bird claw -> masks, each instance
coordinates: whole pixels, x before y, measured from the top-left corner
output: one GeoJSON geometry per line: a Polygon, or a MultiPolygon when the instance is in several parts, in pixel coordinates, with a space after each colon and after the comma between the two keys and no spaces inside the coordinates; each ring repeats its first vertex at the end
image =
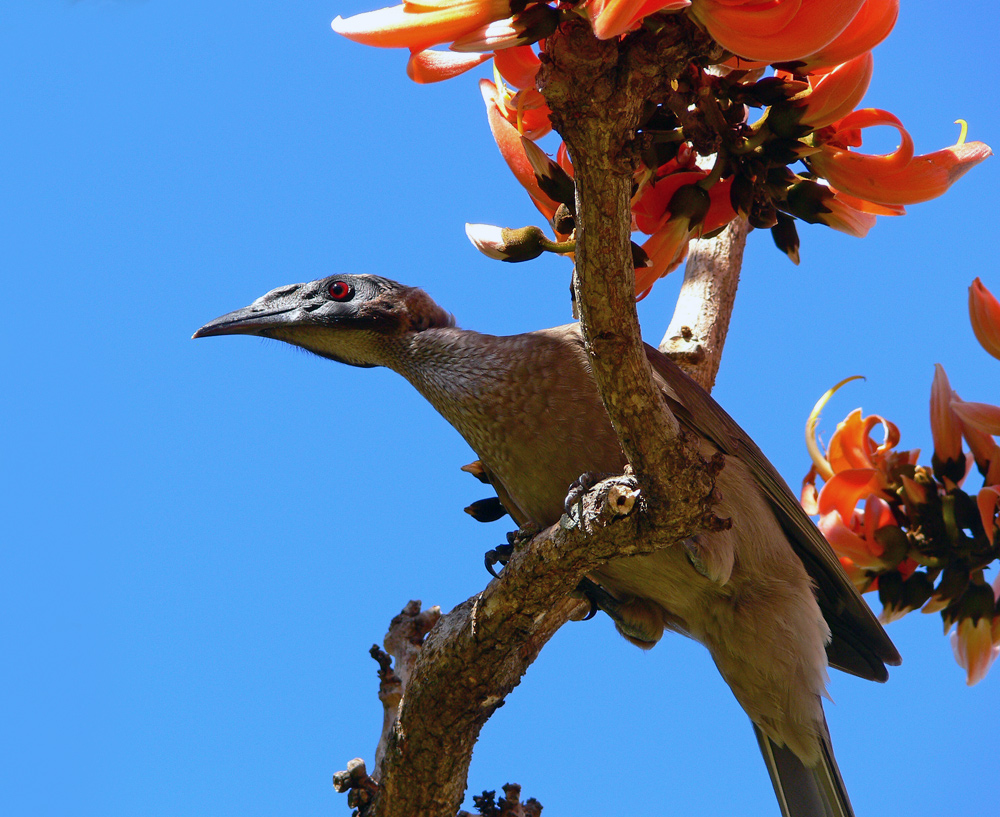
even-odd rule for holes
{"type": "Polygon", "coordinates": [[[509,531],[506,535],[507,541],[510,546],[514,547],[528,543],[544,529],[542,526],[530,523],[527,523],[515,531],[509,531]]]}
{"type": "Polygon", "coordinates": [[[485,566],[489,573],[495,578],[499,578],[499,573],[494,569],[496,564],[503,566],[507,566],[506,565],[513,553],[514,547],[512,544],[498,546],[494,549],[487,551],[484,557],[485,566]]]}
{"type": "Polygon", "coordinates": [[[564,503],[564,510],[567,515],[572,515],[573,508],[582,502],[583,495],[600,481],[610,476],[611,474],[595,472],[586,472],[578,477],[569,487],[564,503]]]}

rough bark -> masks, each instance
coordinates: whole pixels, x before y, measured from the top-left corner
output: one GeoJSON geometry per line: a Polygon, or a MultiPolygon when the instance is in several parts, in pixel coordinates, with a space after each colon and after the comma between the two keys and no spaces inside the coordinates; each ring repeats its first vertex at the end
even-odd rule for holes
{"type": "Polygon", "coordinates": [[[749,229],[747,221],[739,217],[730,224],[722,234],[712,239],[701,239],[691,242],[684,278],[673,317],[659,346],[659,350],[669,355],[707,391],[711,391],[718,371],[738,287],[744,249],[749,229]]]}

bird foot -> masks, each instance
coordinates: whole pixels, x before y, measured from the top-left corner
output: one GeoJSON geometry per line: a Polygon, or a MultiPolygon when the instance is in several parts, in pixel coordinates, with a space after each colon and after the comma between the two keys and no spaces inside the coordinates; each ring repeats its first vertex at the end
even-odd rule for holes
{"type": "Polygon", "coordinates": [[[499,579],[499,575],[494,569],[496,565],[506,566],[515,549],[519,546],[527,543],[543,530],[542,526],[527,523],[516,531],[507,532],[507,544],[498,546],[486,552],[484,559],[487,570],[495,577],[499,579]]]}
{"type": "Polygon", "coordinates": [[[594,617],[598,610],[605,612],[614,622],[620,634],[641,648],[648,649],[655,645],[662,636],[664,628],[662,616],[652,603],[637,599],[622,601],[613,596],[601,586],[589,579],[583,578],[577,587],[576,592],[582,595],[591,605],[591,609],[582,620],[588,620],[594,617]]]}
{"type": "Polygon", "coordinates": [[[514,551],[513,545],[501,545],[486,552],[484,558],[484,562],[487,570],[494,578],[499,578],[499,573],[494,569],[497,564],[505,567],[514,551]]]}
{"type": "Polygon", "coordinates": [[[569,487],[567,495],[564,501],[564,510],[567,515],[572,515],[573,508],[581,503],[584,494],[599,482],[614,475],[609,473],[593,472],[586,472],[578,477],[569,487]]]}

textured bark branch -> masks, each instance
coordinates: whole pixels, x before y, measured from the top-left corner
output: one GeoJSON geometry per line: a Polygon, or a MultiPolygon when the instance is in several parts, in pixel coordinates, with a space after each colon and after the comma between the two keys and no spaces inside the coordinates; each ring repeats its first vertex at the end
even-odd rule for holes
{"type": "Polygon", "coordinates": [[[646,103],[663,99],[670,93],[670,81],[681,74],[700,50],[712,47],[696,28],[679,22],[654,34],[645,31],[621,40],[597,41],[584,21],[565,23],[548,41],[538,83],[551,109],[553,126],[565,141],[573,161],[576,190],[576,296],[595,379],[626,456],[654,506],[661,507],[669,503],[689,507],[693,533],[703,512],[700,501],[706,495],[703,465],[693,446],[684,445],[678,423],[666,406],[656,386],[643,348],[634,298],[634,275],[630,248],[631,220],[629,202],[637,159],[635,136],[646,103]]]}
{"type": "Polygon", "coordinates": [[[449,817],[457,812],[465,790],[472,749],[482,726],[514,687],[549,638],[571,617],[583,615],[589,605],[570,596],[582,576],[610,558],[648,553],[677,541],[691,531],[683,519],[673,526],[661,524],[654,532],[643,529],[642,515],[636,512],[638,495],[633,478],[621,477],[602,482],[583,495],[568,516],[527,543],[518,547],[499,579],[440,619],[424,640],[402,694],[397,720],[388,731],[377,789],[370,797],[371,779],[357,771],[338,774],[342,791],[351,788],[352,779],[365,786],[363,814],[384,817],[410,817],[415,814],[449,817]]]}
{"type": "Polygon", "coordinates": [[[700,239],[693,242],[689,254],[683,282],[673,317],[659,346],[660,351],[668,354],[707,391],[711,391],[718,371],[738,287],[744,249],[749,229],[746,219],[738,218],[729,225],[723,233],[712,239],[700,239]]]}

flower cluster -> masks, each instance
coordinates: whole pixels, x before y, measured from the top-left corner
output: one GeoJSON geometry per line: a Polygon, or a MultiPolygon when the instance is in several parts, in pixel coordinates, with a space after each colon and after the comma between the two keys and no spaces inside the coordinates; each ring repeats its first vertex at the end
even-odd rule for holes
{"type": "Polygon", "coordinates": [[[535,84],[545,43],[566,19],[586,19],[598,40],[658,35],[672,30],[674,40],[708,35],[714,43],[709,52],[693,53],[690,67],[649,101],[638,129],[632,206],[633,226],[642,247],[634,246],[636,292],[640,297],[684,259],[691,238],[713,235],[740,214],[754,227],[770,229],[778,247],[798,264],[796,218],[864,237],[879,215],[902,215],[905,206],[939,196],[960,176],[992,153],[983,142],[965,142],[965,124],[956,145],[928,154],[915,156],[913,141],[897,117],[882,109],[857,109],[874,71],[871,49],[888,35],[897,19],[899,0],[558,0],[421,0],[333,21],[334,31],[366,45],[409,48],[408,74],[419,83],[449,79],[493,58],[495,81],[481,80],[490,128],[506,162],[558,236],[544,247],[525,232],[527,244],[490,244],[498,228],[468,227],[474,243],[493,257],[516,261],[572,247],[574,208],[571,160],[562,146],[552,161],[534,143],[550,131],[549,108],[535,84]],[[899,131],[900,147],[887,155],[860,153],[864,129],[884,125],[899,131]],[[762,111],[751,122],[750,109],[762,111]],[[431,49],[448,43],[448,51],[431,49]]]}
{"type": "MultiPolygon", "coordinates": [[[[937,364],[931,390],[930,415],[934,451],[929,468],[918,464],[919,451],[897,451],[900,435],[895,425],[879,416],[863,417],[859,408],[839,424],[824,453],[815,439],[819,413],[840,383],[819,400],[807,423],[807,442],[814,465],[803,482],[802,504],[810,514],[819,514],[819,525],[859,591],[878,590],[883,607],[882,620],[890,622],[917,608],[942,614],[946,632],[954,627],[952,642],[956,658],[965,669],[970,686],[982,679],[1000,652],[1000,576],[989,586],[983,570],[1000,557],[1000,451],[995,437],[1000,434],[1000,406],[963,401],[952,388],[943,367],[937,364]],[[979,491],[971,495],[963,488],[974,463],[984,481],[979,491]],[[871,437],[876,428],[882,428],[881,443],[871,437]],[[825,482],[817,492],[817,476],[825,482]]],[[[977,278],[970,289],[970,316],[977,337],[989,353],[1000,359],[1000,304],[977,278]]]]}

